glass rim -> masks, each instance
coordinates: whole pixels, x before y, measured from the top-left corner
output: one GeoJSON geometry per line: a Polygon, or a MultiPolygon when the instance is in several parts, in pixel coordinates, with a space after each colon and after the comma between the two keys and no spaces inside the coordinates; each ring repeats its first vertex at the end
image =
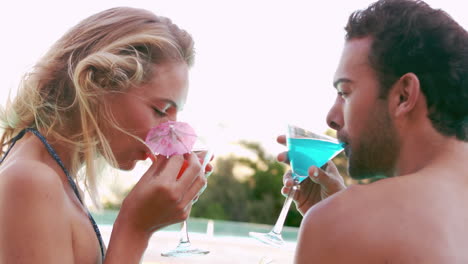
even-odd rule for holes
{"type": "Polygon", "coordinates": [[[287,126],[287,130],[286,137],[289,138],[304,138],[317,139],[325,141],[328,141],[332,143],[341,144],[341,143],[337,138],[327,135],[323,132],[321,132],[321,133],[311,129],[307,129],[300,126],[298,126],[294,124],[288,124],[287,126]],[[303,135],[298,135],[298,137],[292,137],[290,134],[292,128],[295,128],[300,130],[303,131],[303,135]]]}

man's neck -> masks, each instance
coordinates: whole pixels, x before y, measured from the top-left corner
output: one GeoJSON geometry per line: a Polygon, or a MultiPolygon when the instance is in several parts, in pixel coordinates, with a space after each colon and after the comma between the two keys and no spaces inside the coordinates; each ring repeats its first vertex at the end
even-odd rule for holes
{"type": "Polygon", "coordinates": [[[441,134],[433,128],[427,128],[425,129],[414,129],[414,132],[405,133],[405,135],[402,139],[400,152],[395,172],[395,176],[405,175],[415,173],[424,168],[435,164],[441,161],[453,159],[457,155],[464,155],[460,153],[468,153],[468,143],[458,140],[454,137],[448,137],[441,134]]]}

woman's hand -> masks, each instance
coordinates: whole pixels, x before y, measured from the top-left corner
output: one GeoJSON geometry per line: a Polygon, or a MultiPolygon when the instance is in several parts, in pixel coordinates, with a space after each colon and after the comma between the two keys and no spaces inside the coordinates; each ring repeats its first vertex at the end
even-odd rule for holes
{"type": "MultiPolygon", "coordinates": [[[[303,215],[307,212],[307,210],[320,201],[346,188],[344,181],[333,162],[329,161],[321,169],[315,166],[311,166],[308,171],[309,173],[309,177],[300,183],[300,188],[296,192],[293,199],[299,212],[303,215]]],[[[282,189],[282,194],[287,195],[293,185],[293,181],[291,171],[287,171],[283,177],[283,181],[284,185],[282,189]]],[[[289,164],[289,160],[287,156],[287,152],[282,152],[277,156],[278,161],[289,164]]],[[[284,145],[286,144],[286,137],[283,135],[277,138],[277,142],[284,145]]]]}
{"type": "Polygon", "coordinates": [[[183,221],[188,217],[191,209],[192,201],[200,190],[207,183],[199,160],[195,153],[193,153],[183,155],[175,155],[169,158],[162,156],[158,156],[156,160],[138,182],[123,202],[119,217],[125,220],[128,225],[137,232],[149,234],[159,229],[168,225],[183,221]],[[179,179],[176,178],[184,162],[184,159],[189,163],[179,179]]]}
{"type": "Polygon", "coordinates": [[[193,199],[202,187],[207,183],[198,158],[195,153],[182,155],[175,155],[169,158],[158,156],[151,166],[124,200],[118,216],[114,223],[107,253],[103,263],[139,263],[153,232],[165,226],[185,220],[189,215],[193,199]],[[185,159],[188,165],[178,180],[177,176],[185,159]]]}
{"type": "MultiPolygon", "coordinates": [[[[211,175],[213,171],[213,167],[210,162],[213,160],[214,156],[213,154],[208,151],[200,151],[196,153],[199,159],[202,164],[206,162],[205,168],[201,168],[204,169],[204,175],[207,180],[210,175],[211,175]],[[209,157],[205,155],[210,155],[209,157]]],[[[198,201],[199,198],[202,193],[203,193],[207,186],[207,183],[205,183],[205,184],[193,200],[192,203],[192,204],[198,201]]]]}

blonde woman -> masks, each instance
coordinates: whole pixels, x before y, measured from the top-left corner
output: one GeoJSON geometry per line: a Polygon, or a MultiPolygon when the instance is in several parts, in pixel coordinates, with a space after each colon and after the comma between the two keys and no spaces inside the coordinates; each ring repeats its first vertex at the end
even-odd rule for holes
{"type": "Polygon", "coordinates": [[[113,8],[94,15],[82,21],[63,36],[23,79],[17,95],[1,112],[3,153],[0,168],[0,263],[139,263],[153,232],[163,227],[187,219],[191,205],[191,201],[206,183],[197,157],[192,154],[184,156],[177,155],[167,159],[158,157],[125,199],[114,225],[107,252],[97,227],[83,202],[83,196],[76,183],[81,171],[87,189],[96,202],[96,181],[101,160],[119,169],[131,170],[138,160],[144,160],[151,154],[143,141],[150,128],[162,122],[176,119],[178,112],[184,105],[188,90],[188,69],[192,65],[194,54],[192,37],[166,18],[157,16],[145,10],[130,8],[113,8]],[[180,180],[176,181],[176,176],[185,158],[190,163],[180,180]]]}

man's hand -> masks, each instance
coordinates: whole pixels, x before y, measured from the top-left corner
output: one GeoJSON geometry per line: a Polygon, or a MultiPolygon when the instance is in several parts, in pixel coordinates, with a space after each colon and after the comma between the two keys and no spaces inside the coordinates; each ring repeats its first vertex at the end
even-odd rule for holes
{"type": "MultiPolygon", "coordinates": [[[[309,177],[301,182],[299,190],[297,190],[293,198],[297,208],[303,216],[307,211],[311,207],[322,200],[346,188],[344,180],[333,162],[329,161],[321,169],[315,166],[311,166],[308,171],[309,177]]],[[[287,195],[293,185],[292,173],[288,170],[283,177],[283,181],[284,185],[282,189],[282,194],[287,195]]],[[[278,161],[289,164],[289,160],[287,156],[287,152],[282,152],[277,156],[278,161]]],[[[277,137],[278,143],[285,145],[286,143],[286,139],[284,135],[277,137]]]]}

